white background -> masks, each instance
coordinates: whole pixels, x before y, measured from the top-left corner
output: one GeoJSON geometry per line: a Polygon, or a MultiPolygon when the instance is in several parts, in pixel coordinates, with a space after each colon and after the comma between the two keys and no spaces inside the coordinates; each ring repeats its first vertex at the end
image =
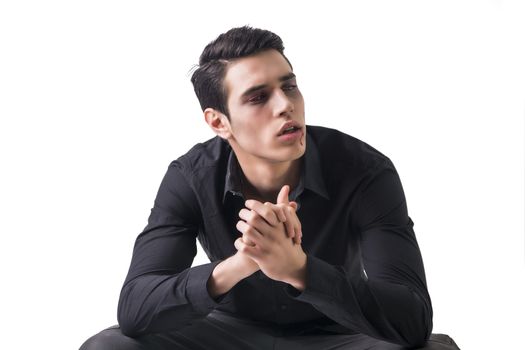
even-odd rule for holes
{"type": "MultiPolygon", "coordinates": [[[[307,123],[340,129],[374,146],[392,159],[400,174],[424,260],[434,308],[434,332],[450,333],[463,349],[523,349],[525,278],[524,206],[525,12],[521,1],[322,1],[322,5],[289,1],[200,1],[188,6],[176,1],[3,1],[0,5],[0,237],[0,327],[4,349],[77,349],[88,336],[116,322],[116,308],[120,288],[126,274],[135,237],[146,224],[156,191],[169,163],[195,144],[214,136],[204,123],[188,74],[206,43],[231,27],[247,24],[272,30],[282,37],[305,98],[307,123]]],[[[195,264],[208,262],[200,253],[195,264]]]]}

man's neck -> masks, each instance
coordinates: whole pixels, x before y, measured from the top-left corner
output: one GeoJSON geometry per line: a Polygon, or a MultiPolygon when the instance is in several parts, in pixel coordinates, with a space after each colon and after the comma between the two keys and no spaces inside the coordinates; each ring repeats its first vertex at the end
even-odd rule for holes
{"type": "Polygon", "coordinates": [[[302,158],[299,159],[287,162],[270,163],[261,161],[249,161],[238,159],[239,164],[242,170],[241,179],[242,192],[246,199],[255,199],[264,202],[270,202],[275,203],[279,192],[284,185],[289,185],[292,191],[299,183],[301,171],[302,158]]]}

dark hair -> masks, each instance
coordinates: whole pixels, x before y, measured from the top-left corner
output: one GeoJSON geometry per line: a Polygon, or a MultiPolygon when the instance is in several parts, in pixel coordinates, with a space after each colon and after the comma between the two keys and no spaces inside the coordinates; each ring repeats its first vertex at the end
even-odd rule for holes
{"type": "Polygon", "coordinates": [[[205,47],[199,59],[199,64],[192,74],[191,81],[202,109],[203,110],[209,107],[217,110],[224,114],[229,118],[229,113],[227,107],[227,94],[223,83],[226,72],[227,64],[232,60],[256,54],[265,50],[274,49],[281,53],[288,63],[291,65],[283,52],[284,50],[283,42],[279,36],[267,30],[254,28],[246,26],[231,29],[220,35],[205,47]]]}

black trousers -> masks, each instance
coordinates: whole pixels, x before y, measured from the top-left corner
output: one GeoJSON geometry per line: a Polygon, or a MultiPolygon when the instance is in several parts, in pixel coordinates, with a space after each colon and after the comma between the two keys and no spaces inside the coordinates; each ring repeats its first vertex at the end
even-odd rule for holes
{"type": "MultiPolygon", "coordinates": [[[[206,349],[221,350],[233,350],[237,349],[248,350],[264,350],[268,349],[277,350],[329,350],[343,349],[354,350],[375,349],[400,350],[405,348],[360,334],[346,335],[321,333],[321,332],[296,333],[285,332],[273,327],[263,326],[254,322],[239,319],[225,313],[214,311],[205,318],[179,330],[162,333],[152,334],[138,338],[131,338],[122,334],[118,326],[108,328],[90,338],[81,346],[80,350],[170,350],[181,349],[202,350],[206,349]]],[[[418,349],[431,350],[448,350],[459,349],[452,339],[446,335],[440,334],[433,334],[427,345],[418,349]]]]}

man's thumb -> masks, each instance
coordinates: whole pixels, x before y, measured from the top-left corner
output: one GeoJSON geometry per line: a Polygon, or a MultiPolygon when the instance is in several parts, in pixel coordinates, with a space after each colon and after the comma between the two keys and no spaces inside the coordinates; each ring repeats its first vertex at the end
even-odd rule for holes
{"type": "Polygon", "coordinates": [[[289,191],[290,189],[288,185],[284,185],[281,189],[278,195],[277,200],[277,204],[287,204],[289,203],[288,194],[289,196],[289,191]]]}

